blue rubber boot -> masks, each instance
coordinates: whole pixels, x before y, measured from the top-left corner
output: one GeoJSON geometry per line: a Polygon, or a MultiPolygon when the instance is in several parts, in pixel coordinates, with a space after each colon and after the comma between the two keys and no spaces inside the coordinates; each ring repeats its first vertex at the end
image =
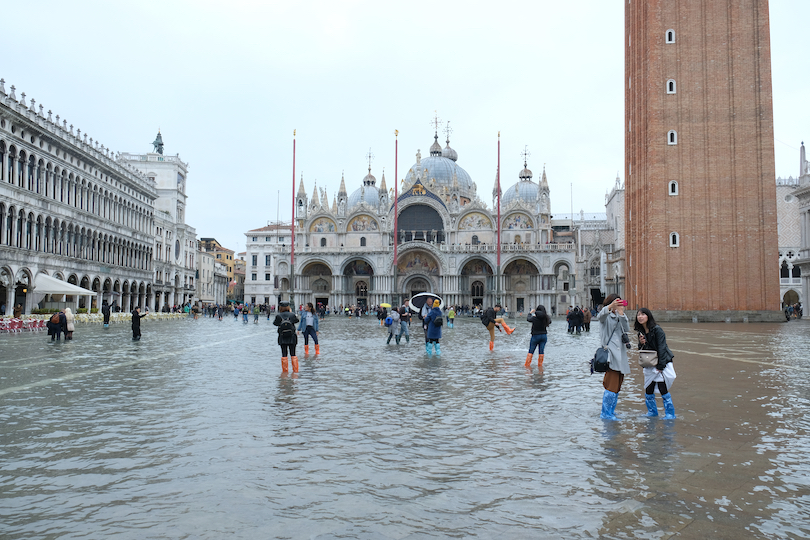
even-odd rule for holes
{"type": "Polygon", "coordinates": [[[658,417],[658,412],[654,394],[645,394],[646,405],[648,410],[646,417],[658,417]]]}
{"type": "Polygon", "coordinates": [[[664,403],[665,419],[675,419],[676,417],[673,403],[670,392],[666,394],[662,395],[662,398],[664,403]]]}
{"type": "Polygon", "coordinates": [[[427,342],[426,343],[426,352],[429,356],[432,354],[431,347],[431,343],[427,342]]]}
{"type": "Polygon", "coordinates": [[[440,343],[436,342],[438,343],[434,343],[434,354],[438,357],[441,353],[440,343]]]}
{"type": "Polygon", "coordinates": [[[615,414],[615,408],[617,404],[618,394],[605,389],[603,396],[601,418],[607,420],[620,420],[615,414]]]}

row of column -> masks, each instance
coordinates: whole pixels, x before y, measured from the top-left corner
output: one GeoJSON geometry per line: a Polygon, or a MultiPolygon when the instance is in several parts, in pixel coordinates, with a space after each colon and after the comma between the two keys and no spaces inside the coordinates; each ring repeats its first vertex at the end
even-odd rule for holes
{"type": "Polygon", "coordinates": [[[112,198],[92,189],[93,184],[83,186],[77,182],[48,169],[43,169],[41,165],[32,165],[23,161],[19,161],[9,158],[9,165],[17,162],[20,179],[14,180],[12,167],[0,167],[0,181],[7,182],[59,201],[94,214],[125,226],[134,228],[142,232],[148,232],[148,216],[144,213],[115,202],[112,198]],[[40,181],[44,175],[44,182],[40,181]]]}
{"type": "Polygon", "coordinates": [[[52,253],[133,268],[147,270],[151,267],[151,257],[148,249],[141,249],[125,246],[78,233],[65,228],[57,228],[41,222],[6,214],[0,216],[0,242],[13,247],[47,253],[52,253]],[[7,217],[11,217],[10,226],[7,217]]]}

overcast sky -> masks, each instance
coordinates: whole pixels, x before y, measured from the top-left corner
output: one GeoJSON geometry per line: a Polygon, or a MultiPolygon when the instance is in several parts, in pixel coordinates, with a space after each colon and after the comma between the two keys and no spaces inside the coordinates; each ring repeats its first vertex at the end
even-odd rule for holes
{"type": "MultiPolygon", "coordinates": [[[[458,164],[470,174],[482,199],[490,205],[497,164],[497,133],[501,132],[502,189],[516,183],[525,144],[531,153],[528,163],[537,180],[545,163],[551,191],[552,212],[604,212],[604,194],[624,172],[623,125],[623,0],[445,1],[244,1],[40,1],[5,3],[2,8],[4,53],[0,75],[10,85],[115,151],[148,152],[160,127],[166,152],[190,162],[187,219],[201,237],[215,237],[231,249],[245,250],[245,231],[291,215],[293,129],[297,129],[296,177],[302,174],[310,197],[315,183],[327,189],[330,205],[344,172],[349,193],[358,188],[367,171],[366,153],[373,151],[372,173],[380,180],[384,168],[389,188],[394,177],[394,129],[399,129],[398,177],[403,179],[420,148],[424,157],[433,139],[433,112],[452,126],[451,145],[459,154],[458,164]]],[[[777,176],[797,176],[800,142],[810,135],[810,71],[806,57],[806,25],[810,18],[810,0],[772,0],[770,7],[777,176]]]]}

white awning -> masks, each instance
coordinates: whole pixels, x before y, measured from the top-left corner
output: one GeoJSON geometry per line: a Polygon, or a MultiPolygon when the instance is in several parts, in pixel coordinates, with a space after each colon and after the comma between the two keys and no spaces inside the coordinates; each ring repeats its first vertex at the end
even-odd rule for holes
{"type": "Polygon", "coordinates": [[[73,295],[80,296],[95,295],[95,292],[69,283],[41,273],[35,277],[35,285],[32,292],[39,294],[66,295],[73,295]]]}

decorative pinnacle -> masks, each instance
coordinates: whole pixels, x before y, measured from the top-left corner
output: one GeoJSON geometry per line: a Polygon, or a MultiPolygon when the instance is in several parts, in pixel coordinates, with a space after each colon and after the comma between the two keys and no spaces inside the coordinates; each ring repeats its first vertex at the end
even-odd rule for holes
{"type": "Polygon", "coordinates": [[[528,147],[526,144],[524,147],[524,151],[521,152],[521,156],[523,157],[524,161],[524,168],[528,167],[527,166],[527,158],[532,156],[530,155],[532,154],[528,151],[528,147]]]}
{"type": "Polygon", "coordinates": [[[437,138],[438,134],[438,126],[441,121],[438,116],[436,110],[434,110],[434,117],[432,121],[431,120],[431,125],[433,125],[434,129],[434,133],[437,138]]]}
{"type": "Polygon", "coordinates": [[[296,135],[296,131],[298,130],[294,129],[293,137],[294,136],[295,138],[296,135]]]}
{"type": "Polygon", "coordinates": [[[368,160],[368,168],[370,174],[371,168],[371,163],[375,156],[374,155],[371,150],[371,148],[369,148],[369,151],[366,157],[368,160]]]}
{"type": "Polygon", "coordinates": [[[398,130],[395,129],[395,137],[398,137],[398,130]]]}
{"type": "Polygon", "coordinates": [[[449,137],[453,130],[450,126],[450,121],[447,121],[446,127],[443,130],[446,136],[447,140],[446,141],[448,145],[449,143],[449,137]]]}

